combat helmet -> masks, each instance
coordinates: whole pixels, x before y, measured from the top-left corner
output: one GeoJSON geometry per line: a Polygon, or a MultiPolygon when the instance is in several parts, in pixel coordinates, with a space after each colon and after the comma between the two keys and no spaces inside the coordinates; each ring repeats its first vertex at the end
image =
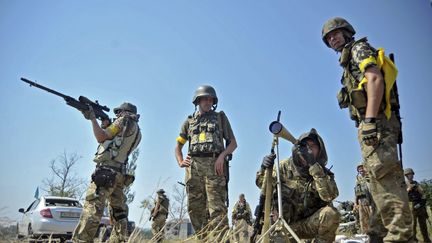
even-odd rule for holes
{"type": "Polygon", "coordinates": [[[364,167],[365,166],[361,163],[359,163],[356,168],[356,169],[358,172],[360,167],[364,167]]]}
{"type": "Polygon", "coordinates": [[[202,97],[207,97],[205,96],[212,97],[214,100],[214,105],[217,105],[218,101],[218,100],[215,89],[212,86],[208,85],[201,85],[203,86],[199,86],[195,92],[192,102],[194,105],[198,105],[198,99],[202,97]]]}
{"type": "Polygon", "coordinates": [[[134,105],[130,103],[126,102],[125,102],[120,105],[120,106],[113,109],[114,113],[116,114],[121,111],[126,111],[130,112],[134,114],[137,114],[137,107],[134,105]]]}
{"type": "Polygon", "coordinates": [[[325,44],[330,48],[331,48],[329,44],[326,39],[327,35],[332,31],[338,29],[343,29],[347,31],[352,37],[356,32],[353,27],[348,21],[343,18],[339,17],[335,17],[330,19],[323,25],[322,32],[322,39],[325,44]]]}
{"type": "Polygon", "coordinates": [[[160,189],[156,192],[159,194],[161,194],[165,193],[164,189],[160,189]]]}
{"type": "Polygon", "coordinates": [[[404,171],[404,175],[412,174],[413,176],[415,174],[412,168],[406,168],[404,171]]]}

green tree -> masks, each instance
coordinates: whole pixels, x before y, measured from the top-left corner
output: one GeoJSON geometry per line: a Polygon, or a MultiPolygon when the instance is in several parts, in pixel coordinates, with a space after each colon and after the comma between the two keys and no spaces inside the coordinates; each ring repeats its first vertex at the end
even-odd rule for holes
{"type": "Polygon", "coordinates": [[[425,195],[428,207],[432,207],[432,179],[427,179],[423,180],[419,183],[421,186],[424,192],[424,196],[425,195]]]}
{"type": "Polygon", "coordinates": [[[86,182],[84,179],[78,176],[74,169],[77,162],[82,157],[77,155],[77,153],[69,154],[65,151],[55,159],[50,160],[49,168],[51,169],[51,178],[45,178],[43,181],[43,185],[42,189],[48,193],[49,195],[56,196],[66,197],[81,198],[85,190],[86,182]]]}

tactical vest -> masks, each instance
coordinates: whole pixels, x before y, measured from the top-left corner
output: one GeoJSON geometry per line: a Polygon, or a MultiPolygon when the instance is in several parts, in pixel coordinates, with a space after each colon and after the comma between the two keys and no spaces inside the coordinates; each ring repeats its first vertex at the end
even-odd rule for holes
{"type": "Polygon", "coordinates": [[[407,193],[409,194],[408,195],[409,201],[415,203],[413,204],[421,203],[423,201],[422,196],[418,189],[418,183],[417,181],[413,181],[411,184],[413,185],[413,189],[407,193]]]}
{"type": "Polygon", "coordinates": [[[250,216],[247,212],[247,208],[246,203],[243,204],[237,203],[236,208],[237,214],[235,216],[237,220],[242,219],[246,219],[248,220],[250,216]]]}
{"type": "Polygon", "coordinates": [[[195,114],[195,115],[188,118],[189,126],[188,134],[189,144],[189,153],[192,155],[207,153],[215,153],[217,154],[222,152],[224,148],[223,143],[222,128],[220,122],[220,114],[211,110],[210,112],[200,115],[195,114]]]}
{"type": "Polygon", "coordinates": [[[159,200],[161,200],[161,207],[160,205],[159,210],[158,214],[159,213],[166,216],[167,214],[168,216],[169,204],[169,199],[165,197],[159,200]]]}
{"type": "MultiPolygon", "coordinates": [[[[341,109],[348,108],[350,114],[350,118],[356,122],[356,126],[363,120],[366,112],[367,102],[367,94],[365,88],[361,89],[358,89],[360,82],[364,77],[364,74],[360,72],[359,68],[356,67],[359,73],[357,74],[358,80],[351,71],[352,66],[351,59],[351,51],[354,46],[359,43],[363,42],[367,42],[367,38],[362,38],[346,45],[341,52],[340,63],[344,70],[341,80],[343,87],[337,94],[337,98],[341,109]]],[[[394,89],[392,89],[390,95],[390,102],[392,106],[392,110],[399,109],[399,105],[397,102],[396,95],[394,89]]],[[[386,105],[385,99],[383,94],[383,98],[380,107],[380,113],[385,109],[386,105]]],[[[371,47],[374,52],[378,52],[375,49],[371,47]]]]}
{"type": "Polygon", "coordinates": [[[364,178],[360,178],[359,177],[358,182],[355,187],[355,196],[358,198],[366,198],[368,196],[369,190],[366,179],[364,178]]]}
{"type": "Polygon", "coordinates": [[[119,164],[125,164],[127,161],[129,155],[138,145],[141,139],[141,133],[138,124],[130,118],[125,118],[125,123],[122,131],[118,134],[111,140],[107,140],[99,145],[97,151],[95,155],[94,162],[99,163],[115,166],[119,164]],[[132,133],[128,130],[133,129],[132,133]]]}

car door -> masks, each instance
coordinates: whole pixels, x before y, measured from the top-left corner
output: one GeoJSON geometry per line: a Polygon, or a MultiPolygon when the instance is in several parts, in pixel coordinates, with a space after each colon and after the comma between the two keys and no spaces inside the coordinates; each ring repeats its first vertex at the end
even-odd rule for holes
{"type": "Polygon", "coordinates": [[[40,201],[39,199],[38,199],[34,201],[25,212],[23,216],[23,229],[25,233],[25,235],[28,235],[28,227],[32,222],[33,215],[35,211],[34,211],[35,209],[38,205],[40,201]]]}
{"type": "Polygon", "coordinates": [[[32,202],[23,213],[23,214],[20,221],[19,222],[19,233],[22,235],[27,235],[28,224],[29,220],[29,213],[31,209],[36,203],[39,200],[36,200],[32,202]]]}

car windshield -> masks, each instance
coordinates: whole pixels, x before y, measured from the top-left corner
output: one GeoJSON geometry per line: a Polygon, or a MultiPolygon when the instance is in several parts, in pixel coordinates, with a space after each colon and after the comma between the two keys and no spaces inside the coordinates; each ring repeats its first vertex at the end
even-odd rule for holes
{"type": "Polygon", "coordinates": [[[80,203],[79,202],[74,200],[56,199],[46,199],[45,206],[52,206],[69,207],[82,207],[80,203]]]}

